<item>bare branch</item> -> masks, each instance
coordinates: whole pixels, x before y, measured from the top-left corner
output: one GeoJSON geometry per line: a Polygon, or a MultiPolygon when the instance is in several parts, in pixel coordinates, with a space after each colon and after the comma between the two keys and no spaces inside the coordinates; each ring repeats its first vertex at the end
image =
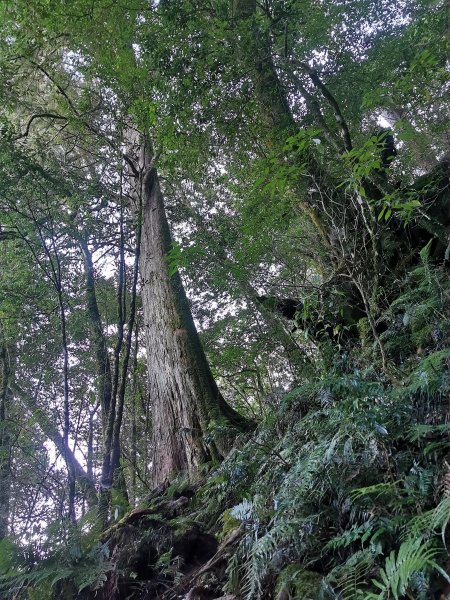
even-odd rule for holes
{"type": "Polygon", "coordinates": [[[67,117],[54,113],[37,113],[32,116],[29,120],[26,127],[25,132],[15,138],[14,137],[14,141],[27,137],[29,134],[31,126],[34,121],[39,118],[50,118],[58,120],[63,120],[68,121],[67,117]]]}

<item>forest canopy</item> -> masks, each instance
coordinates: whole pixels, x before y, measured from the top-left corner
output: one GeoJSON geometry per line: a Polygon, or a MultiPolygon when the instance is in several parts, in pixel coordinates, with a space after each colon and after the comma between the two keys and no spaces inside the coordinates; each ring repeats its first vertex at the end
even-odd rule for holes
{"type": "Polygon", "coordinates": [[[270,600],[450,599],[449,533],[450,507],[450,348],[449,15],[446,0],[158,0],[0,0],[0,598],[38,600],[104,599],[270,600]]]}

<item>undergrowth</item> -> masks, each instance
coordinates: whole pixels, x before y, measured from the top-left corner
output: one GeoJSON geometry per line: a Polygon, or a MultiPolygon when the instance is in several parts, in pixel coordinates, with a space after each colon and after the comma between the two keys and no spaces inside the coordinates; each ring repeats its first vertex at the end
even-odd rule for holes
{"type": "MultiPolygon", "coordinates": [[[[339,355],[335,367],[289,392],[263,421],[252,438],[239,442],[220,466],[213,471],[197,491],[188,516],[223,541],[239,525],[245,532],[228,562],[222,584],[224,592],[246,599],[294,598],[306,600],[409,599],[424,600],[448,593],[450,494],[450,431],[448,421],[450,405],[449,295],[445,272],[430,267],[425,252],[420,266],[411,273],[403,289],[382,315],[386,328],[380,338],[390,362],[391,376],[376,369],[377,345],[354,348],[344,362],[339,355]]],[[[77,592],[89,587],[93,596],[115,567],[107,546],[98,542],[85,544],[71,531],[69,545],[60,543],[42,560],[29,564],[22,550],[4,541],[0,549],[3,595],[22,598],[26,588],[33,599],[33,589],[50,590],[67,580],[77,592]]]]}
{"type": "Polygon", "coordinates": [[[222,508],[246,504],[244,521],[246,534],[228,567],[227,590],[248,599],[270,597],[268,591],[284,587],[287,597],[342,600],[404,598],[423,599],[437,597],[450,581],[448,573],[448,522],[450,518],[450,431],[448,420],[450,405],[449,295],[446,274],[429,266],[427,254],[423,251],[421,264],[411,273],[402,293],[390,305],[384,316],[387,328],[382,337],[395,377],[374,376],[374,369],[367,359],[374,347],[346,360],[346,369],[337,368],[290,392],[260,427],[257,435],[242,448],[234,450],[202,489],[205,515],[213,515],[218,500],[222,508]],[[309,574],[308,584],[302,590],[305,574],[309,574]]]}

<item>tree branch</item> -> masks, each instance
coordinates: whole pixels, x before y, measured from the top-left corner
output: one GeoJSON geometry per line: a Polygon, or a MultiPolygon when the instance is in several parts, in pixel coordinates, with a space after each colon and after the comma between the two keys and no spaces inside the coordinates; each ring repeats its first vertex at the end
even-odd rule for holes
{"type": "Polygon", "coordinates": [[[30,129],[33,121],[39,118],[50,118],[58,120],[63,120],[68,121],[67,117],[54,113],[44,113],[38,113],[33,115],[29,120],[26,127],[25,132],[18,136],[13,138],[15,142],[26,137],[29,135],[30,129]]]}

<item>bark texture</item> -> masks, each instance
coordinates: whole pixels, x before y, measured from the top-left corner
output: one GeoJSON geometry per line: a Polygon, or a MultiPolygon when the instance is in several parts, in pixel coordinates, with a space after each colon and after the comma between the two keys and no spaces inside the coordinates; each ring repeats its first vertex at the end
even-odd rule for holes
{"type": "Polygon", "coordinates": [[[218,423],[242,430],[248,428],[248,422],[232,409],[221,396],[210,370],[195,327],[188,302],[179,273],[170,273],[167,258],[172,243],[157,172],[151,165],[151,154],[148,148],[142,148],[139,181],[143,213],[141,252],[142,299],[146,339],[149,385],[153,416],[153,484],[157,485],[179,472],[195,473],[199,464],[218,458],[226,449],[226,439],[222,442],[207,440],[204,435],[213,423],[218,423]]]}

